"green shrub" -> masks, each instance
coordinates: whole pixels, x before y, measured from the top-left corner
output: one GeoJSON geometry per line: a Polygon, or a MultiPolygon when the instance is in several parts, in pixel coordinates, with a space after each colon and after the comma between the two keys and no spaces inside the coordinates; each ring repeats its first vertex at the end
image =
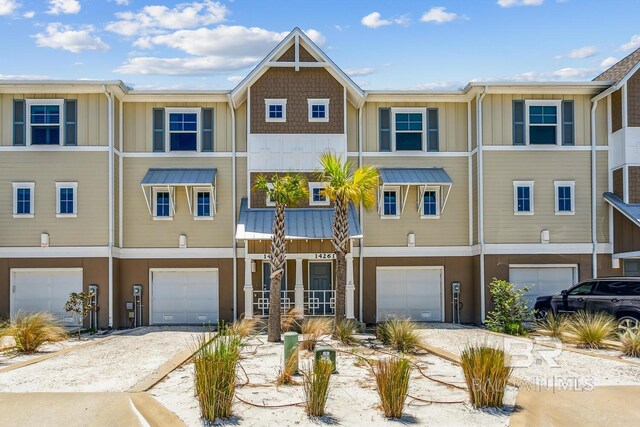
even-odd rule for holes
{"type": "Polygon", "coordinates": [[[612,337],[617,329],[617,323],[614,317],[604,312],[595,312],[579,311],[570,317],[568,330],[576,344],[580,347],[593,349],[602,348],[604,341],[612,337]]]}
{"type": "Polygon", "coordinates": [[[512,371],[511,367],[507,366],[507,360],[504,351],[484,345],[468,346],[461,354],[461,366],[463,370],[471,402],[476,408],[493,407],[501,407],[507,383],[512,371]]]}
{"type": "Polygon", "coordinates": [[[312,366],[308,366],[304,372],[303,381],[304,391],[306,400],[305,407],[308,416],[323,416],[325,412],[326,403],[328,395],[330,379],[333,369],[332,363],[324,360],[320,360],[312,366]]]}
{"type": "Polygon", "coordinates": [[[403,413],[404,406],[407,394],[410,376],[410,365],[407,359],[401,358],[391,358],[386,360],[378,360],[375,367],[373,369],[376,380],[377,391],[381,402],[385,417],[390,418],[401,418],[403,413]]]}
{"type": "Polygon", "coordinates": [[[236,379],[236,368],[240,357],[241,343],[241,338],[236,334],[224,335],[219,335],[212,340],[210,334],[203,334],[197,341],[197,349],[194,356],[195,380],[195,392],[200,408],[201,417],[212,424],[216,418],[229,418],[232,413],[232,404],[235,393],[236,379]]]}
{"type": "Polygon", "coordinates": [[[0,342],[3,336],[12,336],[15,342],[15,347],[18,352],[30,354],[36,352],[44,344],[50,342],[58,342],[67,338],[67,333],[65,329],[58,324],[51,314],[42,312],[38,313],[26,313],[18,312],[13,318],[1,328],[0,335],[0,342]]]}
{"type": "Polygon", "coordinates": [[[345,345],[350,345],[354,344],[358,342],[354,335],[358,332],[358,325],[356,321],[352,319],[347,320],[341,320],[336,323],[334,328],[333,337],[345,345]]]}
{"type": "Polygon", "coordinates": [[[518,289],[511,283],[507,281],[494,278],[489,287],[490,292],[492,296],[494,307],[487,315],[486,325],[490,330],[513,335],[522,335],[526,333],[523,322],[532,318],[532,311],[527,305],[523,295],[531,288],[525,287],[518,289]]]}
{"type": "Polygon", "coordinates": [[[414,351],[422,347],[424,343],[422,338],[418,332],[416,323],[410,321],[406,319],[392,319],[377,326],[376,331],[376,336],[383,344],[388,345],[400,352],[404,353],[414,351]]]}
{"type": "Polygon", "coordinates": [[[569,324],[569,319],[567,315],[563,314],[553,314],[552,312],[548,312],[544,318],[538,320],[536,324],[536,329],[539,333],[564,341],[564,335],[567,331],[569,324]]]}
{"type": "Polygon", "coordinates": [[[633,357],[640,357],[640,330],[632,330],[630,329],[623,332],[620,336],[620,341],[623,347],[623,351],[626,356],[633,357]]]}

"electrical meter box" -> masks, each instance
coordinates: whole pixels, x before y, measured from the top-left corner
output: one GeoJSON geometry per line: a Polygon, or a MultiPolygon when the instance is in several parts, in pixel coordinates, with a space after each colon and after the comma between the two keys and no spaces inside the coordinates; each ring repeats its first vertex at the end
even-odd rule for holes
{"type": "Polygon", "coordinates": [[[336,371],[336,350],[329,346],[317,346],[315,350],[315,363],[318,363],[319,360],[323,360],[327,361],[331,363],[333,368],[333,373],[337,372],[336,371]]]}
{"type": "Polygon", "coordinates": [[[134,309],[134,303],[130,301],[125,302],[126,310],[131,311],[134,309]]]}

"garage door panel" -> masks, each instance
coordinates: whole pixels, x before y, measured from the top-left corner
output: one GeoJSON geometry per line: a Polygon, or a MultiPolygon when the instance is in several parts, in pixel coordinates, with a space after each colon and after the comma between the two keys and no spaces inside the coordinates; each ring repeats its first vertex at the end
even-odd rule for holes
{"type": "Polygon", "coordinates": [[[213,323],[217,322],[219,316],[218,299],[219,292],[218,277],[218,272],[211,270],[199,270],[195,271],[156,271],[152,273],[152,324],[192,324],[213,323]]]}
{"type": "Polygon", "coordinates": [[[442,298],[441,269],[427,268],[398,268],[377,269],[377,321],[383,321],[393,317],[408,318],[418,321],[442,321],[442,298]]]}
{"type": "Polygon", "coordinates": [[[577,282],[576,267],[572,266],[565,267],[510,267],[509,279],[516,287],[521,289],[525,286],[531,288],[524,293],[524,297],[529,307],[533,307],[538,296],[552,295],[559,294],[562,290],[567,289],[577,282]]]}

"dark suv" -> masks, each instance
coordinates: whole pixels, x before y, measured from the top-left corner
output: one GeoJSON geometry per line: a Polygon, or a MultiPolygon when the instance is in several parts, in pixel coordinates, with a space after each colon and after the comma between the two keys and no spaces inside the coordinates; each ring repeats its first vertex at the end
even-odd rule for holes
{"type": "Polygon", "coordinates": [[[550,312],[555,314],[564,313],[571,313],[580,310],[593,311],[603,311],[615,316],[619,322],[619,326],[623,328],[637,328],[640,323],[640,277],[607,277],[587,280],[580,283],[567,290],[562,291],[560,295],[538,297],[534,307],[537,311],[537,317],[543,317],[550,312]]]}

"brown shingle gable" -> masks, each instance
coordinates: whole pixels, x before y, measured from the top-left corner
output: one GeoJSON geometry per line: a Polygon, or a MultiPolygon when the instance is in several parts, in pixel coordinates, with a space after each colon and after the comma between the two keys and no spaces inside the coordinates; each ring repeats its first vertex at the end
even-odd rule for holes
{"type": "Polygon", "coordinates": [[[617,83],[625,77],[640,61],[640,47],[623,59],[619,61],[595,78],[592,80],[597,81],[613,81],[617,83]]]}

